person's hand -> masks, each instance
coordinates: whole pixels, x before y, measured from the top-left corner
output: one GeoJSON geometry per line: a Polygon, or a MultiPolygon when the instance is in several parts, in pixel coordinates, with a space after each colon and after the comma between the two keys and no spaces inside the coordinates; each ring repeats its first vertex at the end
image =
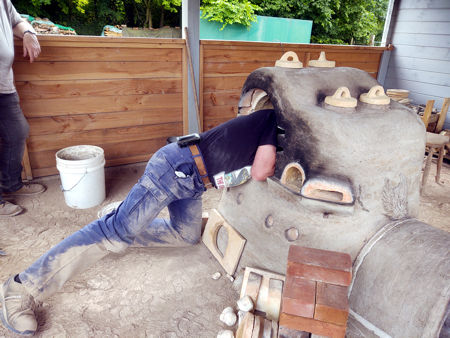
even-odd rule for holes
{"type": "Polygon", "coordinates": [[[31,64],[39,55],[41,51],[40,45],[37,38],[35,34],[29,33],[25,33],[23,37],[23,56],[25,57],[29,56],[30,60],[31,64]]]}

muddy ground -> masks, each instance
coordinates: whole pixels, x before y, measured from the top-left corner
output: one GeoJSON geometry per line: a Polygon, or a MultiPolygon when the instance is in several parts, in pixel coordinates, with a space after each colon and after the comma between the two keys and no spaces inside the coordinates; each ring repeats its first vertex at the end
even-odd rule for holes
{"type": "MultiPolygon", "coordinates": [[[[226,306],[233,306],[238,297],[238,287],[225,276],[220,266],[203,244],[180,249],[164,248],[131,248],[124,254],[111,254],[65,285],[63,289],[40,305],[37,310],[39,325],[37,336],[47,337],[215,337],[218,331],[226,327],[219,320],[219,315],[226,306]],[[210,277],[217,271],[222,272],[222,277],[216,281],[210,277]]],[[[66,205],[60,188],[59,175],[40,179],[48,188],[45,193],[33,198],[19,198],[15,201],[27,209],[25,213],[14,218],[0,219],[0,248],[7,252],[7,256],[0,256],[0,281],[24,269],[49,248],[97,217],[98,211],[110,203],[122,200],[143,172],[145,163],[106,169],[107,198],[99,207],[83,210],[75,210],[66,205]]],[[[450,164],[444,163],[440,185],[434,182],[435,163],[432,167],[425,192],[422,196],[419,219],[431,225],[450,231],[450,164]]],[[[210,190],[204,194],[204,211],[218,206],[220,191],[210,190]]],[[[13,337],[10,333],[0,326],[0,337],[13,337]]]]}

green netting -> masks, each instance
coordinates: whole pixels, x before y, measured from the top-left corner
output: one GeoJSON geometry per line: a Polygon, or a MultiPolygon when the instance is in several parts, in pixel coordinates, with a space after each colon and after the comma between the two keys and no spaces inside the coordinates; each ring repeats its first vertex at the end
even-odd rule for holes
{"type": "Polygon", "coordinates": [[[25,14],[20,14],[21,17],[26,19],[30,22],[32,22],[35,18],[29,15],[25,14]]]}
{"type": "Polygon", "coordinates": [[[228,25],[221,31],[222,23],[200,19],[200,39],[229,40],[251,41],[270,42],[297,43],[310,43],[311,32],[312,28],[312,21],[262,16],[257,16],[257,22],[253,22],[249,29],[240,24],[228,25]]]}

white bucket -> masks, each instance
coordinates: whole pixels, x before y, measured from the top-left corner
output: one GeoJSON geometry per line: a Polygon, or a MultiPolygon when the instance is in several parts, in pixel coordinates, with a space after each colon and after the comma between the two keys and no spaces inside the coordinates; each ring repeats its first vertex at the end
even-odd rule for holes
{"type": "Polygon", "coordinates": [[[66,204],[70,207],[78,209],[84,209],[93,207],[103,202],[105,198],[104,155],[103,149],[99,147],[90,145],[78,145],[59,150],[56,154],[56,158],[57,168],[60,173],[61,183],[61,187],[64,194],[66,204]]]}

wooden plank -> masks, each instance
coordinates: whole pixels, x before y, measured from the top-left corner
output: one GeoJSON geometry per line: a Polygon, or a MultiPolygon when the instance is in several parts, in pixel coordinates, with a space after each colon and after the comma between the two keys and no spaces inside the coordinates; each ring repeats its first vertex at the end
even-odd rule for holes
{"type": "Polygon", "coordinates": [[[221,119],[205,119],[205,131],[213,128],[229,120],[230,119],[223,118],[221,119]]]}
{"type": "Polygon", "coordinates": [[[137,95],[110,97],[106,96],[94,97],[85,97],[60,99],[24,100],[21,104],[23,112],[27,118],[35,117],[72,115],[111,112],[120,112],[165,108],[175,108],[182,109],[182,93],[176,93],[173,94],[137,95]]]}
{"type": "Polygon", "coordinates": [[[396,56],[395,58],[391,58],[389,66],[388,74],[392,72],[396,68],[400,68],[421,70],[425,71],[442,73],[446,74],[450,74],[450,60],[434,60],[431,63],[429,60],[405,56],[396,56]]]}
{"type": "MultiPolygon", "coordinates": [[[[156,152],[160,148],[166,144],[166,137],[161,138],[151,139],[137,141],[101,144],[96,144],[104,150],[106,160],[113,160],[130,157],[130,156],[145,155],[156,152]]],[[[42,151],[31,153],[31,164],[34,169],[48,168],[56,165],[55,155],[59,148],[50,150],[42,151]]],[[[76,141],[74,145],[77,145],[76,141]]]]}
{"type": "Polygon", "coordinates": [[[439,85],[450,87],[450,78],[449,74],[422,71],[420,70],[400,68],[395,68],[395,77],[399,79],[417,82],[439,85]]]}
{"type": "Polygon", "coordinates": [[[86,96],[113,96],[136,95],[182,93],[182,81],[177,78],[149,78],[147,79],[128,79],[106,80],[88,80],[33,81],[16,81],[16,87],[22,101],[31,99],[55,99],[70,98],[86,96]]]}
{"type": "MultiPolygon", "coordinates": [[[[163,49],[141,48],[137,54],[136,48],[109,47],[105,48],[74,47],[58,46],[46,46],[41,52],[36,62],[83,61],[103,62],[108,61],[134,61],[157,62],[163,61],[168,62],[176,61],[180,62],[182,60],[181,49],[163,49]]],[[[15,54],[20,56],[22,52],[22,46],[15,46],[15,54]]],[[[16,62],[26,62],[26,59],[18,58],[16,62]]]]}
{"type": "MultiPolygon", "coordinates": [[[[282,50],[256,51],[249,53],[249,50],[223,50],[213,49],[211,50],[205,50],[205,57],[204,62],[209,63],[245,62],[274,62],[279,59],[280,59],[283,54],[282,50]]],[[[355,51],[354,53],[350,53],[347,51],[336,51],[323,49],[327,55],[327,59],[337,61],[347,61],[370,62],[378,62],[380,53],[370,53],[355,51]]],[[[293,50],[298,56],[301,61],[305,57],[306,52],[302,50],[293,50]]],[[[318,59],[320,52],[319,50],[315,51],[310,51],[310,59],[318,59]]]]}
{"type": "Polygon", "coordinates": [[[233,105],[238,105],[240,98],[240,92],[235,91],[231,91],[227,92],[223,91],[221,92],[211,93],[207,95],[204,96],[204,101],[203,99],[204,106],[205,108],[209,106],[219,106],[228,105],[226,106],[233,105]]]}
{"type": "Polygon", "coordinates": [[[422,117],[422,120],[425,126],[425,130],[428,126],[429,120],[432,112],[433,106],[435,101],[433,100],[428,100],[425,108],[424,113],[422,117]]]}
{"type": "MultiPolygon", "coordinates": [[[[51,46],[82,47],[102,48],[109,47],[132,48],[142,49],[143,48],[182,48],[184,41],[183,39],[152,38],[105,37],[93,36],[73,36],[51,35],[38,35],[38,39],[41,47],[51,46]]],[[[21,45],[21,41],[16,39],[15,42],[16,45],[21,45]]]]}
{"type": "Polygon", "coordinates": [[[64,116],[54,116],[34,118],[27,119],[30,126],[30,136],[58,134],[63,133],[70,133],[90,130],[137,126],[155,124],[178,122],[182,122],[182,115],[180,109],[176,108],[162,108],[158,109],[151,109],[135,111],[127,111],[91,114],[64,116]]]}
{"type": "Polygon", "coordinates": [[[204,111],[204,118],[209,120],[212,119],[223,119],[225,118],[230,119],[236,117],[238,112],[238,106],[236,105],[225,105],[223,106],[205,106],[204,111]]]}
{"type": "MultiPolygon", "coordinates": [[[[106,160],[105,167],[109,167],[114,166],[130,164],[134,163],[147,162],[152,155],[152,153],[148,153],[150,154],[145,154],[116,159],[110,160],[106,160]]],[[[58,175],[59,173],[56,167],[53,167],[33,169],[33,173],[34,177],[40,177],[54,175],[58,175]]]]}
{"type": "Polygon", "coordinates": [[[435,34],[438,32],[450,32],[450,22],[438,22],[433,21],[429,22],[414,22],[413,24],[410,22],[396,22],[395,28],[395,32],[404,33],[417,34],[415,33],[426,34],[435,34]]]}
{"type": "Polygon", "coordinates": [[[399,33],[395,33],[392,38],[392,43],[397,47],[401,45],[407,45],[427,47],[435,47],[450,46],[450,35],[443,35],[419,34],[399,33]]]}
{"type": "Polygon", "coordinates": [[[445,98],[439,115],[439,119],[436,126],[435,133],[439,133],[442,131],[444,123],[446,119],[446,118],[450,103],[450,98],[448,97],[446,98],[445,98]]]}
{"type": "Polygon", "coordinates": [[[134,127],[116,128],[101,130],[93,130],[80,132],[57,134],[50,137],[47,135],[32,136],[28,141],[29,153],[48,150],[60,149],[77,144],[91,144],[93,145],[122,142],[126,142],[166,137],[182,134],[182,123],[165,123],[165,124],[141,126],[134,127]]]}
{"type": "Polygon", "coordinates": [[[231,76],[226,78],[222,77],[205,77],[203,80],[203,91],[206,93],[219,91],[224,90],[237,90],[240,92],[248,76],[231,76]]]}
{"type": "Polygon", "coordinates": [[[13,66],[16,81],[51,80],[66,80],[107,79],[130,78],[144,78],[167,77],[181,78],[182,66],[182,62],[36,62],[31,64],[16,62],[13,66]]]}
{"type": "Polygon", "coordinates": [[[27,144],[25,144],[24,147],[24,153],[22,161],[23,170],[23,174],[22,177],[25,177],[26,180],[31,181],[33,178],[31,166],[29,157],[27,144]]]}
{"type": "Polygon", "coordinates": [[[188,91],[188,73],[187,66],[188,68],[187,62],[185,46],[183,48],[182,77],[183,90],[182,97],[182,105],[183,127],[183,133],[184,135],[189,133],[189,118],[188,91]]]}
{"type": "Polygon", "coordinates": [[[224,74],[231,74],[234,76],[244,76],[247,74],[249,74],[255,70],[262,67],[274,67],[274,62],[250,62],[246,63],[242,62],[228,63],[204,63],[204,72],[205,76],[220,76],[224,74]]]}
{"type": "Polygon", "coordinates": [[[203,110],[203,95],[205,88],[204,89],[205,84],[205,80],[203,75],[204,71],[203,69],[204,65],[204,53],[203,46],[200,45],[199,48],[199,99],[199,108],[200,120],[201,126],[199,132],[203,132],[204,119],[203,110]]]}

